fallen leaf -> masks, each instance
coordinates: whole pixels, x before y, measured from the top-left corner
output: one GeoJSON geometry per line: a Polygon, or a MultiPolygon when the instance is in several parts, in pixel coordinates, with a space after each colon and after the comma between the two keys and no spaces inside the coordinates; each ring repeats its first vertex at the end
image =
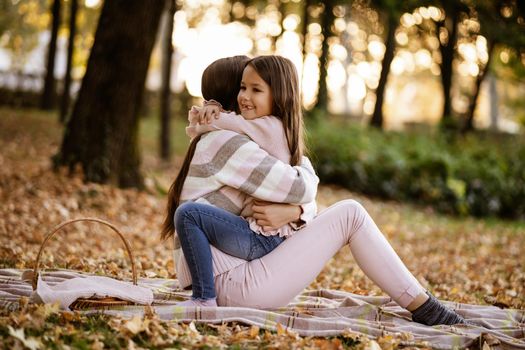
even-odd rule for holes
{"type": "Polygon", "coordinates": [[[15,329],[10,326],[8,326],[9,332],[10,335],[22,342],[23,345],[31,350],[36,350],[41,348],[42,347],[42,343],[40,341],[33,337],[26,338],[24,333],[24,329],[20,328],[21,329],[15,329]]]}
{"type": "Polygon", "coordinates": [[[143,320],[138,316],[133,316],[132,320],[128,320],[124,321],[123,328],[126,331],[134,335],[140,332],[144,329],[143,324],[143,320]]]}
{"type": "Polygon", "coordinates": [[[251,325],[250,332],[250,338],[254,339],[255,338],[259,335],[260,328],[257,326],[253,325],[252,327],[251,325]]]}

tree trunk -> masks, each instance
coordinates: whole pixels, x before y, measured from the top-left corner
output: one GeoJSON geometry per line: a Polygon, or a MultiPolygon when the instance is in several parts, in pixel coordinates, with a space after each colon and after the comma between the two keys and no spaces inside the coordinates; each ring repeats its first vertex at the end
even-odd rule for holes
{"type": "Polygon", "coordinates": [[[67,124],[60,151],[54,158],[55,166],[66,165],[72,169],[79,163],[84,173],[84,180],[102,183],[110,183],[123,187],[143,187],[143,179],[139,170],[140,160],[138,145],[138,118],[150,56],[154,44],[159,22],[164,6],[164,1],[118,0],[105,1],[101,13],[86,71],[71,117],[67,124]]]}
{"type": "MultiPolygon", "coordinates": [[[[305,66],[307,53],[307,41],[308,27],[310,18],[309,13],[309,7],[312,0],[304,0],[303,3],[303,11],[301,20],[302,22],[301,32],[302,54],[302,62],[303,62],[301,74],[301,81],[305,80],[304,79],[305,66]]],[[[304,90],[301,86],[301,92],[304,97],[304,90]]],[[[306,117],[309,114],[305,114],[306,117]]]]}
{"type": "Polygon", "coordinates": [[[61,6],[61,0],[53,0],[52,7],[51,6],[52,23],[50,41],[48,47],[46,66],[46,74],[44,80],[44,86],[41,98],[41,108],[45,110],[49,110],[53,108],[55,104],[56,90],[56,83],[54,75],[55,61],[57,41],[58,32],[60,24],[61,6]]]}
{"type": "Polygon", "coordinates": [[[441,77],[443,89],[444,101],[442,118],[441,123],[445,126],[453,125],[451,101],[451,93],[453,70],[453,63],[456,43],[457,43],[459,17],[460,11],[453,5],[446,9],[447,15],[446,21],[440,25],[448,30],[448,39],[446,43],[440,42],[440,50],[442,58],[441,67],[441,77]]]}
{"type": "Polygon", "coordinates": [[[176,0],[168,0],[168,6],[166,14],[166,24],[162,47],[163,56],[162,65],[162,81],[160,105],[160,117],[161,121],[160,136],[160,155],[163,160],[169,160],[171,155],[170,134],[170,122],[171,112],[170,114],[171,88],[170,84],[171,78],[173,49],[172,40],[172,36],[174,25],[174,17],[176,10],[176,0]]]}
{"type": "Polygon", "coordinates": [[[306,58],[307,52],[306,46],[307,42],[306,37],[307,39],[309,20],[310,16],[309,15],[309,7],[311,3],[311,0],[306,0],[303,2],[303,6],[302,27],[302,36],[301,38],[302,42],[303,64],[303,68],[304,66],[304,62],[306,58]]]}
{"type": "Polygon", "coordinates": [[[490,74],[489,79],[489,84],[490,106],[490,129],[497,132],[499,128],[498,123],[499,116],[498,107],[498,98],[496,82],[496,78],[494,74],[490,74]]]}
{"type": "Polygon", "coordinates": [[[65,123],[69,108],[70,100],[71,72],[73,63],[73,59],[74,43],[76,32],[76,21],[78,9],[78,0],[71,0],[69,23],[69,36],[67,54],[67,65],[64,78],[64,83],[61,102],[60,111],[60,121],[63,125],[65,123]]]}
{"type": "Polygon", "coordinates": [[[383,110],[382,110],[385,92],[391,64],[394,57],[396,45],[395,40],[395,32],[398,23],[397,18],[391,13],[387,12],[388,19],[387,20],[388,26],[387,31],[386,48],[382,63],[382,67],[378,84],[376,91],[376,100],[373,114],[370,123],[370,125],[380,129],[383,129],[383,110]]]}
{"type": "Polygon", "coordinates": [[[327,72],[329,61],[329,45],[328,40],[332,33],[331,26],[333,24],[335,17],[333,13],[333,5],[331,1],[323,2],[325,7],[321,19],[321,23],[323,39],[320,60],[320,71],[318,95],[316,104],[314,108],[316,109],[326,111],[328,104],[327,74],[327,72]]]}
{"type": "Polygon", "coordinates": [[[277,41],[279,41],[282,37],[283,36],[285,31],[284,24],[288,11],[286,4],[285,4],[280,1],[279,2],[277,6],[277,9],[281,16],[280,21],[281,32],[275,37],[273,37],[273,41],[272,46],[273,44],[273,51],[271,52],[276,52],[277,46],[277,41]]]}
{"type": "Polygon", "coordinates": [[[488,51],[488,59],[482,71],[477,75],[473,95],[470,101],[468,109],[465,123],[461,131],[464,133],[474,130],[473,119],[474,121],[474,116],[477,105],[480,89],[481,86],[488,72],[491,61],[494,46],[494,42],[492,41],[488,43],[487,53],[488,51]]]}

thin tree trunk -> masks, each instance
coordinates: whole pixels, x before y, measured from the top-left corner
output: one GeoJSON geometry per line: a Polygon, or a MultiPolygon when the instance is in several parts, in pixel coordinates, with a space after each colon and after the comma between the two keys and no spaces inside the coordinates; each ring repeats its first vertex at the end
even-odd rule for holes
{"type": "Polygon", "coordinates": [[[448,36],[447,43],[440,43],[440,49],[442,58],[441,67],[441,76],[444,99],[443,111],[441,123],[445,126],[453,125],[451,101],[451,93],[453,70],[453,63],[456,43],[457,43],[459,17],[460,11],[453,5],[447,9],[447,17],[441,27],[447,28],[448,36]]]}
{"type": "Polygon", "coordinates": [[[281,16],[280,21],[281,32],[277,36],[273,38],[273,44],[272,42],[273,47],[273,51],[275,54],[277,47],[277,41],[279,41],[282,37],[285,31],[284,25],[284,21],[287,15],[287,8],[286,4],[285,4],[280,1],[279,2],[277,6],[277,9],[281,16]]]}
{"type": "Polygon", "coordinates": [[[71,117],[67,124],[60,151],[54,158],[55,166],[65,165],[73,169],[79,163],[84,173],[84,180],[103,183],[110,183],[124,187],[143,187],[143,179],[139,170],[140,162],[138,143],[138,130],[139,114],[150,57],[165,1],[119,0],[105,1],[101,13],[86,71],[71,117]]]}
{"type": "Polygon", "coordinates": [[[489,85],[490,107],[490,129],[494,131],[498,131],[499,127],[498,122],[499,117],[498,108],[498,96],[496,82],[496,78],[494,74],[490,74],[489,79],[489,85]]]}
{"type": "Polygon", "coordinates": [[[160,107],[160,117],[161,121],[160,136],[160,155],[163,160],[169,160],[171,155],[170,134],[170,122],[171,112],[170,114],[171,88],[170,84],[171,78],[173,49],[172,40],[172,36],[174,25],[174,17],[176,10],[176,0],[168,0],[168,5],[165,31],[162,46],[163,55],[162,68],[162,81],[160,107]]]}
{"type": "MultiPolygon", "coordinates": [[[[309,7],[312,0],[304,0],[303,3],[303,11],[301,20],[302,22],[301,33],[302,55],[302,60],[303,62],[301,74],[301,81],[305,80],[304,79],[305,66],[307,54],[307,43],[308,27],[310,18],[309,13],[309,7]]],[[[304,97],[304,89],[301,88],[302,93],[304,97]]]]}
{"type": "Polygon", "coordinates": [[[398,23],[397,18],[391,13],[387,12],[388,19],[387,20],[388,26],[387,30],[386,47],[385,53],[382,62],[382,67],[378,84],[376,91],[376,100],[373,114],[370,123],[370,125],[382,130],[384,121],[383,114],[383,105],[385,92],[391,64],[394,57],[396,45],[395,42],[395,32],[398,23]]]}
{"type": "Polygon", "coordinates": [[[307,39],[309,20],[310,19],[309,12],[309,7],[311,3],[311,0],[304,0],[303,3],[302,26],[302,34],[301,38],[302,42],[303,64],[303,68],[304,66],[304,62],[306,58],[307,52],[307,42],[306,37],[307,39]]]}
{"type": "Polygon", "coordinates": [[[473,123],[475,111],[476,109],[481,86],[489,70],[490,65],[493,52],[494,44],[492,40],[488,45],[487,52],[488,50],[488,59],[482,71],[478,75],[475,83],[474,92],[469,104],[466,120],[462,130],[463,133],[469,132],[475,129],[473,123]]]}
{"type": "Polygon", "coordinates": [[[53,108],[55,104],[56,90],[56,83],[54,75],[55,61],[57,41],[58,32],[60,24],[61,6],[61,0],[53,0],[52,7],[51,6],[52,21],[50,41],[48,47],[46,66],[46,74],[44,80],[44,86],[40,104],[42,109],[49,110],[53,108]]]}
{"type": "Polygon", "coordinates": [[[60,121],[63,125],[65,123],[67,115],[69,109],[70,99],[71,73],[72,68],[73,64],[73,60],[74,44],[76,32],[76,21],[78,9],[78,0],[71,0],[69,23],[69,36],[67,54],[67,65],[65,74],[64,79],[64,83],[61,102],[60,115],[60,121]]]}
{"type": "Polygon", "coordinates": [[[335,17],[333,13],[333,5],[331,1],[324,2],[325,7],[321,19],[321,23],[323,39],[320,59],[320,71],[318,95],[316,104],[314,108],[321,110],[326,110],[328,105],[327,71],[329,62],[329,45],[328,40],[332,33],[331,26],[333,24],[335,17]]]}

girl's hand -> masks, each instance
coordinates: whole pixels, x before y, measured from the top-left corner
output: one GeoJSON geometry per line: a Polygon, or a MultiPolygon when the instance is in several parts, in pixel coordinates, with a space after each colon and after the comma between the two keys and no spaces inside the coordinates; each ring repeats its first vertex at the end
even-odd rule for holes
{"type": "Polygon", "coordinates": [[[211,124],[213,120],[213,118],[218,119],[220,115],[221,110],[220,106],[213,104],[208,104],[210,105],[205,105],[200,109],[199,114],[199,124],[211,124]]]}
{"type": "Polygon", "coordinates": [[[191,126],[196,125],[199,123],[200,119],[200,113],[201,107],[196,106],[192,106],[188,113],[188,120],[191,126]]]}
{"type": "Polygon", "coordinates": [[[274,230],[287,224],[299,220],[302,213],[302,210],[300,206],[289,204],[267,202],[256,200],[251,207],[253,211],[252,217],[256,219],[256,223],[263,228],[264,231],[274,230]]]}

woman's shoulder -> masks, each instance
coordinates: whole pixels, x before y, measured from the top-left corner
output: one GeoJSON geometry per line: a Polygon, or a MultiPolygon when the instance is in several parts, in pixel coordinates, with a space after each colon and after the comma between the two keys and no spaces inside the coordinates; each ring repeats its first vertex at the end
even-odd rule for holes
{"type": "Polygon", "coordinates": [[[203,135],[201,139],[197,144],[195,154],[204,155],[208,158],[221,150],[231,149],[232,151],[238,149],[243,146],[254,147],[259,147],[248,136],[228,130],[215,130],[217,131],[212,131],[203,135]]]}
{"type": "Polygon", "coordinates": [[[207,164],[214,160],[218,156],[224,161],[236,154],[235,158],[244,157],[248,154],[253,154],[258,152],[260,147],[247,136],[228,130],[216,130],[203,135],[197,144],[194,155],[191,162],[192,165],[200,165],[207,164]],[[245,156],[240,156],[242,154],[245,156]]]}

